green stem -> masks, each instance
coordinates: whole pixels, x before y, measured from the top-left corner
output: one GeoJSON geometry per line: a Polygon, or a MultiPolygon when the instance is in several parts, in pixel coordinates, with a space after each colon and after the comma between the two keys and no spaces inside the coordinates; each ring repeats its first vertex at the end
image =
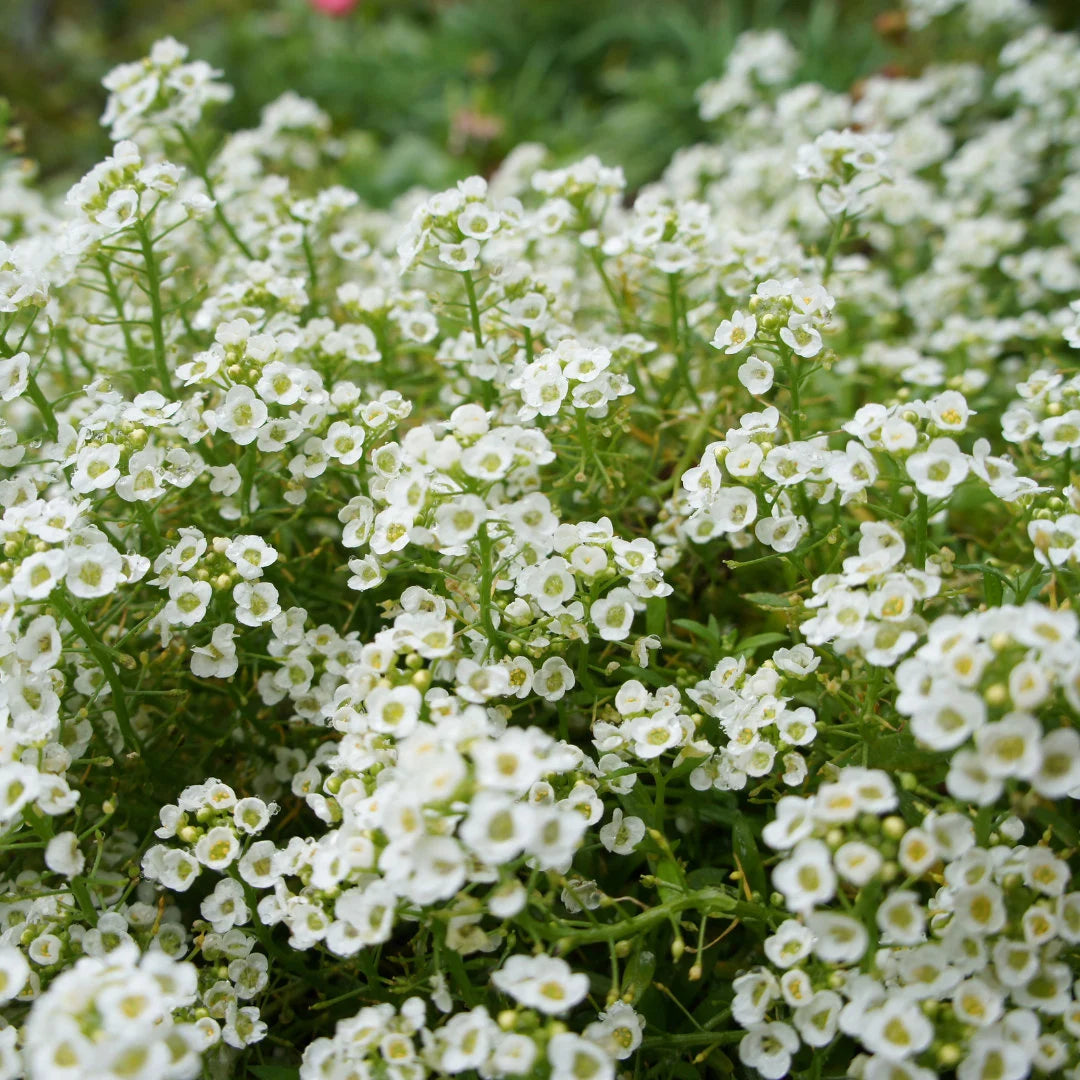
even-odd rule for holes
{"type": "Polygon", "coordinates": [[[73,629],[90,651],[101,668],[112,692],[113,705],[126,750],[142,753],[142,744],[132,725],[125,698],[123,685],[106,647],[71,603],[54,592],[51,599],[71,625],[73,629]]]}
{"type": "Polygon", "coordinates": [[[556,935],[558,952],[564,953],[583,945],[635,937],[669,921],[672,917],[686,910],[695,909],[713,918],[726,915],[732,918],[745,918],[755,920],[769,919],[769,915],[761,905],[737,900],[729,894],[714,888],[705,888],[697,891],[680,895],[628,919],[556,935]]]}
{"type": "Polygon", "coordinates": [[[318,274],[317,265],[306,228],[303,233],[303,249],[308,270],[310,287],[309,288],[308,316],[312,316],[317,313],[317,308],[315,297],[318,287],[318,274]]]}
{"type": "Polygon", "coordinates": [[[474,337],[476,348],[483,348],[484,344],[480,321],[480,317],[475,286],[471,271],[465,270],[463,274],[464,281],[470,312],[471,325],[474,337]]]}
{"type": "Polygon", "coordinates": [[[914,560],[916,568],[921,569],[925,568],[927,542],[928,512],[928,503],[927,496],[921,492],[917,492],[917,509],[915,521],[916,534],[914,560]]]}
{"type": "MultiPolygon", "coordinates": [[[[27,393],[41,414],[47,430],[53,439],[58,436],[58,424],[50,402],[41,390],[33,370],[28,367],[27,378],[27,393]]],[[[14,314],[5,324],[3,332],[0,336],[0,355],[10,358],[19,353],[37,317],[39,311],[38,307],[31,307],[29,323],[22,335],[17,345],[13,348],[7,345],[6,334],[14,319],[14,314]]]]}
{"type": "Polygon", "coordinates": [[[95,908],[85,879],[79,875],[69,880],[69,885],[71,892],[77,903],[85,921],[92,925],[97,925],[97,912],[95,908]]]}
{"type": "Polygon", "coordinates": [[[251,494],[253,487],[257,461],[257,450],[255,442],[251,442],[246,449],[242,463],[243,470],[242,475],[242,484],[240,506],[241,512],[246,519],[250,514],[251,494]]]}
{"type": "Polygon", "coordinates": [[[791,399],[791,422],[794,441],[802,441],[802,428],[800,382],[798,371],[790,350],[785,349],[782,353],[782,360],[791,399]]]}
{"type": "Polygon", "coordinates": [[[830,240],[825,255],[825,263],[822,276],[823,284],[827,282],[831,274],[833,265],[846,224],[847,218],[844,211],[834,224],[830,240]]]}
{"type": "Polygon", "coordinates": [[[672,346],[676,357],[676,373],[683,383],[691,399],[697,407],[701,408],[701,402],[692,379],[686,346],[687,342],[685,336],[681,331],[682,322],[678,273],[668,274],[668,294],[671,325],[672,346]]]}
{"type": "Polygon", "coordinates": [[[642,1047],[646,1049],[691,1048],[737,1042],[744,1037],[746,1031],[740,1030],[717,1032],[704,1031],[683,1033],[668,1033],[643,1040],[642,1047]]]}
{"type": "Polygon", "coordinates": [[[51,405],[47,398],[41,390],[33,372],[28,372],[27,393],[41,414],[47,430],[52,438],[56,439],[58,435],[58,423],[51,405]]]}
{"type": "Polygon", "coordinates": [[[494,625],[491,604],[494,574],[493,557],[493,546],[485,523],[480,525],[478,535],[481,557],[480,610],[481,623],[487,635],[490,648],[494,651],[496,658],[500,658],[502,653],[500,636],[494,625]]]}
{"type": "Polygon", "coordinates": [[[589,253],[595,268],[614,307],[619,320],[621,330],[625,332],[628,326],[626,314],[624,306],[615,290],[613,285],[604,268],[602,256],[597,248],[590,248],[589,253]]]}
{"type": "Polygon", "coordinates": [[[250,249],[238,235],[226,216],[214,188],[203,156],[188,132],[182,128],[176,127],[184,144],[191,156],[195,170],[206,186],[208,195],[214,202],[214,212],[217,219],[233,242],[248,259],[254,259],[254,255],[250,249]]]}
{"type": "Polygon", "coordinates": [[[709,409],[703,413],[688,437],[685,450],[677,462],[671,477],[670,497],[674,499],[678,494],[681,484],[682,475],[698,458],[700,454],[700,443],[707,433],[721,406],[721,399],[718,395],[709,409]]]}
{"type": "Polygon", "coordinates": [[[147,277],[147,292],[151,307],[151,327],[154,344],[154,355],[155,363],[163,391],[170,400],[175,398],[166,359],[161,298],[161,282],[160,271],[149,232],[144,220],[140,220],[136,227],[136,233],[140,241],[147,277]]]}
{"type": "Polygon", "coordinates": [[[126,316],[123,300],[111,272],[108,260],[102,255],[98,255],[98,265],[103,277],[108,295],[118,316],[118,321],[121,328],[130,365],[137,378],[139,373],[139,367],[137,359],[138,353],[132,337],[129,322],[126,316]]]}

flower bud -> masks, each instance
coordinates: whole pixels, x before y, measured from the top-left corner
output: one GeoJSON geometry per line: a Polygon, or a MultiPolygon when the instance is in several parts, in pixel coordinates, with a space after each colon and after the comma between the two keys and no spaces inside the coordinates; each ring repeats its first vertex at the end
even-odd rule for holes
{"type": "Polygon", "coordinates": [[[882,827],[884,832],[887,837],[896,840],[900,839],[906,831],[907,827],[903,819],[897,815],[890,815],[883,820],[882,827]]]}

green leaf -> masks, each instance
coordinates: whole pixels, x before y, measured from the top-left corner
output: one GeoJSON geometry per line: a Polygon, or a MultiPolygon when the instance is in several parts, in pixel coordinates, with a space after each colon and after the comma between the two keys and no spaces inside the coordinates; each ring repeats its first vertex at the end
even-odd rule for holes
{"type": "Polygon", "coordinates": [[[698,814],[703,822],[711,824],[733,825],[737,818],[739,811],[731,807],[721,806],[713,804],[706,804],[698,807],[698,814]]]}
{"type": "Polygon", "coordinates": [[[711,886],[729,886],[729,872],[723,869],[715,867],[701,867],[689,872],[687,876],[687,885],[692,890],[697,890],[711,886]]]}
{"type": "Polygon", "coordinates": [[[788,635],[775,632],[767,632],[754,635],[739,642],[734,651],[738,654],[751,655],[758,649],[766,645],[779,644],[789,640],[788,635]]]}
{"type": "Polygon", "coordinates": [[[740,814],[736,818],[732,834],[733,850],[743,871],[752,891],[757,892],[763,896],[767,895],[766,877],[760,853],[753,830],[748,819],[740,814]]]}
{"type": "Polygon", "coordinates": [[[660,636],[665,633],[667,624],[667,602],[665,597],[650,597],[646,603],[646,634],[660,636]]]}
{"type": "Polygon", "coordinates": [[[299,1068],[273,1065],[256,1065],[249,1068],[250,1073],[259,1080],[299,1080],[299,1068]]]}
{"type": "Polygon", "coordinates": [[[638,680],[648,686],[658,687],[668,685],[669,680],[656,670],[643,668],[636,665],[622,665],[620,671],[624,674],[638,680]]]}
{"type": "Polygon", "coordinates": [[[790,609],[796,606],[792,598],[778,594],[766,592],[751,592],[743,594],[743,598],[756,606],[769,609],[790,609]]]}
{"type": "Polygon", "coordinates": [[[642,938],[638,937],[638,946],[623,970],[622,987],[624,996],[629,994],[630,1004],[635,1004],[651,986],[656,966],[656,954],[650,950],[642,947],[642,938]]]}
{"type": "Polygon", "coordinates": [[[678,619],[673,621],[673,625],[682,629],[686,630],[692,634],[716,646],[719,646],[719,637],[710,627],[690,619],[678,619]]]}

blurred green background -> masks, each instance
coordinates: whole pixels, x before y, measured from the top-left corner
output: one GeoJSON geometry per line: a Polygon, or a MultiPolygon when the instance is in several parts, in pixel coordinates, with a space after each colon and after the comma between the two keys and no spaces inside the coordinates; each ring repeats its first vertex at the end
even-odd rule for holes
{"type": "MultiPolygon", "coordinates": [[[[475,171],[488,172],[517,142],[542,141],[563,158],[589,151],[624,166],[633,187],[657,175],[676,148],[706,137],[692,97],[696,86],[719,73],[735,37],[743,29],[775,26],[785,31],[807,57],[800,75],[839,90],[888,65],[905,69],[905,34],[895,32],[891,0],[364,0],[347,16],[334,18],[298,0],[0,0],[0,93],[10,104],[14,133],[8,138],[40,164],[43,178],[59,187],[100,159],[109,147],[98,121],[106,99],[98,81],[114,64],[143,56],[153,40],[171,33],[223,71],[237,93],[219,118],[229,128],[253,126],[262,106],[289,88],[314,99],[332,115],[337,131],[354,131],[343,179],[377,205],[417,183],[438,187],[475,171]]],[[[1059,28],[1080,25],[1078,0],[1049,0],[1046,6],[1059,28]]]]}

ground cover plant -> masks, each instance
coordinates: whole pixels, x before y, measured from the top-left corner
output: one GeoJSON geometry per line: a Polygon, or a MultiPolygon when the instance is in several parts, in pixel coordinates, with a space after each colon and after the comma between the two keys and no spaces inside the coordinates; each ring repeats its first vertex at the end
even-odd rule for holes
{"type": "Polygon", "coordinates": [[[621,1076],[999,1080],[1080,1074],[1078,831],[1072,799],[1080,793],[1078,585],[1080,402],[1080,40],[1050,31],[1021,0],[913,0],[904,18],[935,64],[838,93],[798,79],[799,53],[779,31],[747,33],[697,99],[712,140],[679,150],[659,181],[631,194],[619,165],[592,157],[554,167],[539,144],[518,146],[493,174],[373,210],[346,187],[325,184],[340,144],[318,105],[292,94],[267,105],[257,128],[220,135],[212,120],[230,92],[221,74],[169,38],[106,78],[111,155],[54,202],[13,162],[0,177],[0,506],[0,850],[0,1077],[405,1080],[445,1076],[582,1080],[621,1076]]]}

